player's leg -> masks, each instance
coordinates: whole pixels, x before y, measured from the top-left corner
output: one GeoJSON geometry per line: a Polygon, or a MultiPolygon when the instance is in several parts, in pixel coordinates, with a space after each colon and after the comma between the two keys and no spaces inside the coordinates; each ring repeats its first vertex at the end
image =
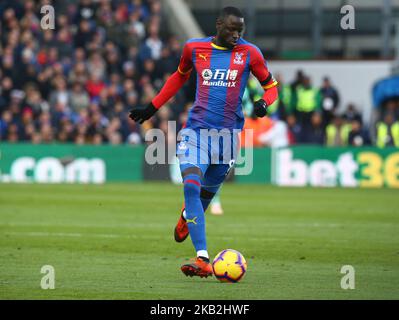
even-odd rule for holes
{"type": "Polygon", "coordinates": [[[201,193],[201,202],[203,206],[204,210],[204,213],[208,208],[210,204],[211,204],[215,197],[217,192],[218,192],[218,188],[206,187],[203,185],[202,184],[201,193]]]}
{"type": "MultiPolygon", "coordinates": [[[[220,200],[218,188],[207,188],[203,186],[201,188],[200,199],[205,213],[208,208],[210,204],[211,205],[214,203],[220,203],[220,200]]],[[[184,218],[186,217],[185,207],[184,202],[182,208],[181,212],[184,218]]]]}
{"type": "Polygon", "coordinates": [[[207,277],[213,274],[212,268],[209,262],[209,255],[207,249],[205,227],[205,219],[204,212],[200,197],[201,189],[202,172],[200,168],[193,165],[186,164],[181,166],[184,188],[185,210],[185,218],[191,239],[197,254],[196,260],[192,263],[186,264],[181,267],[183,273],[188,276],[194,276],[207,277]]]}
{"type": "MultiPolygon", "coordinates": [[[[201,172],[210,172],[205,174],[209,178],[202,183],[200,195],[200,199],[203,207],[203,211],[205,212],[214,199],[218,196],[218,191],[225,176],[225,172],[229,170],[229,166],[220,167],[218,168],[222,168],[221,174],[216,174],[219,176],[217,181],[222,181],[215,183],[215,179],[214,177],[217,169],[212,165],[208,168],[204,167],[201,172]],[[212,168],[209,170],[210,167],[212,168]]],[[[186,216],[185,204],[183,204],[181,211],[181,217],[179,221],[180,222],[177,227],[183,231],[179,232],[175,232],[175,239],[177,242],[181,242],[185,240],[188,235],[188,229],[184,226],[183,222],[185,222],[186,216]]],[[[220,199],[215,201],[219,201],[220,206],[220,199]]]]}
{"type": "Polygon", "coordinates": [[[201,200],[204,208],[207,208],[219,194],[221,186],[228,174],[231,168],[231,166],[227,164],[211,164],[208,168],[204,176],[203,183],[201,191],[201,196],[202,194],[201,200]]]}
{"type": "Polygon", "coordinates": [[[202,188],[207,197],[201,198],[205,210],[210,204],[211,214],[223,214],[223,211],[221,207],[220,196],[220,187],[234,164],[236,155],[233,150],[238,150],[238,137],[233,133],[231,136],[223,139],[219,139],[219,143],[216,148],[212,147],[211,151],[220,158],[218,163],[212,163],[208,168],[204,176],[204,182],[202,188]]]}
{"type": "MultiPolygon", "coordinates": [[[[186,223],[187,215],[184,202],[183,204],[180,217],[174,231],[174,237],[176,242],[182,242],[188,237],[189,233],[187,222],[186,223]]],[[[215,186],[207,187],[201,186],[200,199],[204,213],[217,194],[219,186],[215,186]]]]}
{"type": "Polygon", "coordinates": [[[220,193],[221,191],[220,188],[212,199],[210,203],[210,213],[214,215],[221,215],[223,214],[223,210],[220,198],[220,193]]]}
{"type": "MultiPolygon", "coordinates": [[[[231,164],[213,164],[209,165],[204,174],[203,181],[199,194],[201,198],[201,206],[206,209],[212,199],[219,189],[221,185],[226,177],[234,162],[229,163],[231,164]]],[[[197,253],[197,258],[195,262],[190,264],[183,265],[182,268],[183,273],[190,276],[198,275],[202,277],[207,276],[212,274],[212,270],[211,266],[209,262],[209,256],[207,251],[206,254],[207,258],[201,258],[198,256],[202,256],[202,251],[198,251],[199,247],[196,247],[197,253]]],[[[187,201],[186,203],[186,208],[187,222],[189,222],[189,210],[187,201]]],[[[191,228],[189,228],[190,234],[194,245],[194,242],[191,228]]],[[[205,223],[204,225],[203,233],[205,238],[205,223]]],[[[205,221],[204,213],[203,215],[204,221],[205,221]]],[[[188,223],[189,227],[192,224],[188,223]]],[[[182,181],[185,181],[184,177],[182,181]]],[[[205,243],[205,249],[206,247],[206,241],[205,243]]]]}
{"type": "MultiPolygon", "coordinates": [[[[229,161],[234,157],[233,148],[235,148],[237,144],[237,139],[233,135],[226,138],[231,141],[225,145],[223,143],[223,139],[219,139],[214,143],[209,143],[208,137],[194,143],[197,150],[196,158],[197,162],[203,164],[203,163],[212,165],[212,159],[209,159],[209,154],[211,154],[217,158],[217,164],[227,156],[229,161]]],[[[204,212],[205,212],[220,187],[220,184],[216,186],[211,186],[205,181],[205,186],[203,185],[201,189],[200,199],[203,206],[204,212]]],[[[182,139],[184,147],[182,150],[180,143],[178,146],[177,154],[179,161],[184,160],[180,163],[188,163],[185,158],[187,153],[191,153],[191,149],[193,145],[191,138],[194,138],[193,134],[182,134],[182,139]]],[[[208,170],[208,166],[198,165],[203,173],[208,170]]],[[[184,202],[181,212],[184,219],[186,214],[185,210],[185,206],[184,202]]],[[[217,198],[215,203],[220,203],[217,198]]],[[[179,242],[184,240],[175,239],[179,242]]],[[[214,172],[214,168],[209,172],[214,172]]],[[[223,175],[222,178],[222,182],[224,178],[223,175]]]]}
{"type": "Polygon", "coordinates": [[[193,245],[196,251],[197,259],[192,263],[186,264],[181,267],[182,272],[188,276],[197,276],[206,277],[213,274],[211,266],[209,262],[209,255],[207,249],[205,229],[205,222],[204,211],[200,197],[201,191],[201,187],[203,175],[206,171],[209,165],[207,143],[207,139],[200,139],[200,133],[192,130],[185,130],[181,135],[181,141],[178,145],[177,150],[177,155],[179,159],[180,169],[182,176],[184,191],[184,201],[185,211],[179,220],[185,220],[193,245]]]}
{"type": "Polygon", "coordinates": [[[199,167],[187,165],[182,165],[182,175],[184,188],[185,210],[185,217],[192,241],[199,257],[202,253],[202,257],[209,258],[206,250],[205,225],[204,210],[200,199],[202,178],[202,173],[199,167]]]}
{"type": "MultiPolygon", "coordinates": [[[[186,239],[189,234],[189,231],[186,220],[187,216],[186,210],[184,202],[183,203],[181,211],[181,215],[177,224],[175,228],[174,235],[176,243],[177,242],[182,242],[186,239]]],[[[201,187],[200,198],[203,207],[203,211],[205,212],[210,204],[213,200],[214,199],[216,190],[211,191],[208,189],[201,187]]]]}
{"type": "MultiPolygon", "coordinates": [[[[189,164],[185,164],[180,166],[182,173],[182,177],[184,188],[184,198],[185,200],[183,204],[180,217],[178,222],[175,228],[174,232],[175,242],[182,242],[186,239],[189,234],[189,230],[187,222],[187,219],[190,219],[190,215],[187,214],[186,205],[186,193],[191,199],[195,195],[194,191],[195,187],[190,185],[190,184],[186,186],[187,181],[184,181],[189,179],[185,178],[189,175],[195,175],[194,179],[192,179],[191,184],[195,181],[201,185],[202,172],[200,168],[195,165],[189,164]],[[199,177],[199,179],[196,178],[199,177]]],[[[190,212],[192,212],[192,202],[190,202],[190,212]]],[[[194,203],[196,203],[196,199],[193,199],[194,203]]]]}
{"type": "Polygon", "coordinates": [[[181,139],[177,147],[177,152],[176,154],[179,162],[179,166],[184,186],[184,196],[185,200],[182,208],[180,217],[174,231],[174,237],[177,242],[181,242],[185,240],[189,233],[189,228],[186,220],[191,218],[192,212],[200,198],[195,196],[197,187],[195,184],[201,185],[201,179],[207,168],[207,156],[206,152],[201,152],[201,141],[198,137],[199,135],[195,131],[189,130],[182,130],[181,135],[181,139]],[[188,214],[187,202],[186,200],[187,196],[191,200],[189,205],[190,209],[189,208],[190,213],[188,214]],[[186,184],[189,179],[191,174],[193,176],[190,183],[186,184]]]}

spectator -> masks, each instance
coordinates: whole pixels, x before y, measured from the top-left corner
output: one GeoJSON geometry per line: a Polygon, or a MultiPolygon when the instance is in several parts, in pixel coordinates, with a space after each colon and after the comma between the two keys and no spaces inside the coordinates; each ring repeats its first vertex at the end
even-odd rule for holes
{"type": "Polygon", "coordinates": [[[154,23],[152,23],[149,27],[149,37],[145,42],[146,46],[150,49],[151,57],[151,58],[155,60],[159,60],[161,56],[162,42],[159,37],[159,27],[154,23]]]}
{"type": "Polygon", "coordinates": [[[84,89],[83,85],[79,82],[75,82],[72,87],[72,89],[69,93],[69,97],[70,105],[72,111],[78,114],[82,109],[86,109],[89,105],[90,101],[89,95],[84,89]]]}
{"type": "Polygon", "coordinates": [[[41,94],[36,85],[31,84],[26,86],[25,90],[26,94],[25,103],[24,101],[25,108],[27,108],[31,110],[32,111],[34,116],[39,115],[42,111],[47,110],[49,110],[50,107],[46,100],[44,101],[41,94]]]}
{"type": "Polygon", "coordinates": [[[103,80],[105,79],[106,71],[106,65],[105,61],[101,55],[99,51],[94,51],[89,58],[88,62],[87,63],[87,70],[89,74],[93,76],[97,79],[99,80],[103,80]]]}
{"type": "Polygon", "coordinates": [[[86,85],[86,89],[91,99],[92,98],[98,98],[100,95],[101,91],[105,89],[106,85],[105,84],[101,79],[100,74],[99,72],[94,72],[92,73],[91,73],[86,85]]]}
{"type": "Polygon", "coordinates": [[[347,108],[343,115],[343,118],[348,122],[353,122],[351,121],[356,120],[358,121],[362,124],[363,123],[361,114],[358,112],[355,106],[356,105],[349,103],[351,104],[348,104],[347,108]]]}
{"type": "Polygon", "coordinates": [[[312,86],[310,78],[306,75],[303,79],[302,83],[297,86],[295,95],[296,99],[295,104],[295,110],[298,122],[303,129],[307,131],[311,125],[310,122],[312,116],[315,111],[319,111],[320,109],[321,98],[319,90],[312,86]]]}
{"type": "Polygon", "coordinates": [[[94,18],[96,14],[96,7],[92,2],[92,0],[80,0],[78,5],[77,14],[75,18],[75,23],[78,23],[82,21],[87,21],[94,18]]]}
{"type": "Polygon", "coordinates": [[[91,28],[90,23],[87,19],[84,19],[80,21],[78,31],[74,37],[74,43],[75,47],[80,48],[87,49],[88,43],[92,40],[94,33],[93,33],[91,28]]]}
{"type": "Polygon", "coordinates": [[[322,102],[321,101],[322,107],[322,111],[323,127],[325,128],[331,121],[337,109],[340,100],[338,92],[331,84],[329,77],[324,77],[322,86],[320,90],[322,102]]]}
{"type": "Polygon", "coordinates": [[[303,84],[304,82],[305,76],[302,70],[297,70],[296,77],[292,83],[291,84],[291,88],[293,93],[295,93],[297,89],[298,86],[303,84]]]}
{"type": "Polygon", "coordinates": [[[137,43],[143,39],[146,35],[145,27],[143,23],[140,20],[141,12],[138,10],[131,12],[129,19],[129,33],[133,35],[134,35],[135,41],[137,41],[137,43]]]}
{"type": "Polygon", "coordinates": [[[7,140],[7,134],[9,126],[12,124],[12,115],[11,111],[7,110],[6,110],[2,113],[2,117],[0,119],[0,141],[3,140],[7,140]]]}
{"type": "Polygon", "coordinates": [[[69,94],[67,88],[67,83],[65,79],[61,76],[57,76],[53,82],[53,86],[56,88],[50,94],[49,101],[51,108],[58,104],[62,104],[66,106],[70,105],[69,104],[69,94]]]}
{"type": "Polygon", "coordinates": [[[399,121],[395,119],[394,114],[392,113],[386,113],[383,120],[377,124],[377,138],[376,145],[381,148],[387,147],[388,146],[392,146],[399,147],[399,121]]]}
{"type": "Polygon", "coordinates": [[[302,134],[302,129],[300,125],[297,122],[295,115],[291,114],[289,116],[288,114],[286,121],[287,121],[288,131],[288,137],[289,143],[290,145],[294,144],[299,143],[301,142],[302,134]]]}
{"type": "Polygon", "coordinates": [[[383,103],[382,108],[382,113],[383,117],[386,113],[391,113],[394,117],[395,119],[399,119],[399,99],[397,98],[395,99],[390,99],[386,101],[383,103]]]}
{"type": "Polygon", "coordinates": [[[311,124],[307,131],[303,131],[301,135],[301,142],[303,143],[314,144],[323,145],[325,141],[325,131],[323,127],[323,119],[321,113],[317,112],[316,112],[312,114],[311,120],[311,124]]]}
{"type": "Polygon", "coordinates": [[[276,74],[276,80],[278,83],[279,98],[278,101],[278,107],[277,111],[280,119],[286,119],[288,115],[292,113],[293,111],[293,103],[292,90],[291,86],[285,83],[283,78],[281,74],[276,74]]]}
{"type": "Polygon", "coordinates": [[[3,77],[0,86],[0,114],[4,111],[6,107],[9,103],[10,102],[10,98],[11,92],[13,88],[13,82],[11,78],[9,77],[3,77]]]}
{"type": "Polygon", "coordinates": [[[344,146],[348,145],[349,133],[351,129],[350,125],[347,124],[342,116],[339,115],[335,115],[332,122],[326,127],[326,145],[329,146],[344,146]]]}
{"type": "Polygon", "coordinates": [[[348,143],[349,145],[358,147],[361,146],[369,145],[370,144],[370,140],[369,133],[363,127],[361,121],[358,120],[360,119],[353,119],[351,122],[351,131],[349,132],[348,143]]]}
{"type": "Polygon", "coordinates": [[[58,31],[57,38],[57,46],[60,58],[62,59],[71,57],[73,52],[72,43],[72,37],[67,27],[65,27],[58,31]]]}
{"type": "Polygon", "coordinates": [[[85,63],[83,62],[77,62],[69,74],[69,78],[68,79],[69,83],[78,83],[82,85],[86,84],[88,80],[88,76],[85,63]]]}

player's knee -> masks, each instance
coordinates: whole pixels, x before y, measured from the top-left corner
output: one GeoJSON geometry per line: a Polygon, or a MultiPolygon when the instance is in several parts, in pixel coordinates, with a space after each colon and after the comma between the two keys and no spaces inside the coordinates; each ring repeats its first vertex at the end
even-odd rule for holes
{"type": "Polygon", "coordinates": [[[194,166],[186,168],[182,173],[182,175],[183,181],[187,176],[191,175],[195,175],[201,177],[202,177],[202,173],[200,169],[200,168],[194,166]]]}

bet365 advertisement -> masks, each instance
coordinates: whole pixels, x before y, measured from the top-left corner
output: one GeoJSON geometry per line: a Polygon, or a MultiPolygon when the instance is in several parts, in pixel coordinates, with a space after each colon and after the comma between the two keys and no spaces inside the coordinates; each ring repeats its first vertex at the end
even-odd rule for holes
{"type": "Polygon", "coordinates": [[[253,153],[253,171],[248,175],[240,175],[235,177],[237,182],[254,183],[270,183],[282,186],[292,186],[303,187],[307,186],[320,187],[371,187],[378,188],[382,187],[399,188],[399,148],[389,148],[381,149],[372,147],[368,148],[355,148],[308,146],[295,146],[281,149],[255,149],[253,153]]]}
{"type": "Polygon", "coordinates": [[[399,188],[399,150],[395,148],[389,149],[365,148],[336,148],[304,147],[294,147],[277,150],[272,151],[272,181],[278,185],[285,186],[313,186],[332,187],[336,186],[351,187],[385,187],[399,188]]]}

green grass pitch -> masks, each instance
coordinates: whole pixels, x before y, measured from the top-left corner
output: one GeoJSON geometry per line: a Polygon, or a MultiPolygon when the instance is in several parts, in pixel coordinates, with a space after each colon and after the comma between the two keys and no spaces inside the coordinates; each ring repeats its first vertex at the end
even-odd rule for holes
{"type": "Polygon", "coordinates": [[[241,251],[248,261],[248,271],[242,282],[235,284],[220,283],[214,278],[203,279],[184,277],[179,266],[195,255],[190,238],[183,243],[174,243],[173,228],[178,218],[182,200],[182,188],[168,183],[143,183],[139,184],[72,185],[0,184],[0,299],[399,299],[399,191],[390,189],[280,188],[262,185],[243,185],[225,184],[221,196],[225,212],[223,216],[206,215],[208,248],[212,257],[223,249],[232,248],[241,251]],[[340,272],[342,265],[352,265],[355,269],[355,290],[343,290],[340,286],[342,276],[340,272]],[[43,290],[40,286],[42,265],[52,265],[55,270],[55,290],[43,290]]]}

